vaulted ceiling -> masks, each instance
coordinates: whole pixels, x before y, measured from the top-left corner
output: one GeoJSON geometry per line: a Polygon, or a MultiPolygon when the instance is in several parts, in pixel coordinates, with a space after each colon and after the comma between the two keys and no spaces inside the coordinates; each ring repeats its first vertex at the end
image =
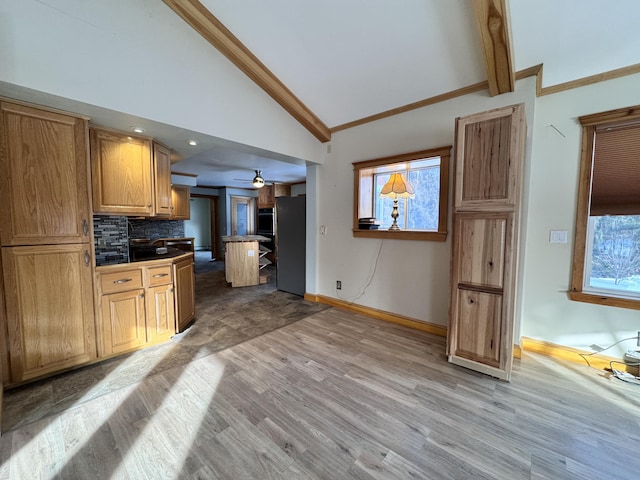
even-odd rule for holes
{"type": "MultiPolygon", "coordinates": [[[[616,76],[640,72],[640,0],[325,0],[321,2],[298,0],[168,0],[147,0],[138,2],[119,2],[117,15],[124,21],[134,12],[136,20],[152,15],[166,39],[178,35],[183,49],[191,40],[184,35],[185,19],[196,33],[192,41],[201,61],[209,46],[197,37],[201,34],[211,45],[212,65],[223,62],[216,49],[265,91],[322,143],[347,128],[471,92],[495,96],[514,88],[514,78],[537,74],[540,95],[616,76]]],[[[287,182],[305,180],[304,160],[200,134],[198,147],[189,147],[184,140],[197,133],[178,127],[87,104],[82,112],[43,91],[26,91],[17,84],[0,82],[0,94],[90,115],[97,124],[126,129],[144,121],[145,134],[163,140],[184,160],[174,165],[176,171],[197,175],[198,185],[246,187],[255,169],[261,169],[266,178],[287,182]]],[[[110,8],[97,0],[23,0],[29,7],[23,11],[50,11],[76,19],[78,25],[102,26],[86,30],[118,39],[124,50],[129,38],[111,23],[92,18],[110,8]]],[[[0,52],[11,50],[11,28],[5,30],[9,41],[0,44],[0,52]]],[[[178,67],[189,73],[187,64],[178,67]]],[[[101,89],[100,81],[90,87],[101,89]]],[[[3,76],[10,82],[13,75],[3,76]]]]}
{"type": "Polygon", "coordinates": [[[599,0],[385,0],[326,0],[321,3],[296,0],[164,0],[166,4],[263,88],[321,141],[329,141],[332,133],[357,124],[417,107],[460,93],[483,89],[493,95],[513,90],[513,75],[540,72],[540,85],[547,93],[601,77],[640,71],[640,30],[636,25],[640,12],[640,2],[633,0],[606,2],[599,0]]]}

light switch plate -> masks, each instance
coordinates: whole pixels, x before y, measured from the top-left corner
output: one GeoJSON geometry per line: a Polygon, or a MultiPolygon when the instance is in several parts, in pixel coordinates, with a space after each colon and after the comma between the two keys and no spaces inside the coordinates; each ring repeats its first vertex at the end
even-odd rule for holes
{"type": "Polygon", "coordinates": [[[552,244],[566,244],[567,242],[568,236],[568,232],[565,230],[550,230],[549,242],[552,244]]]}

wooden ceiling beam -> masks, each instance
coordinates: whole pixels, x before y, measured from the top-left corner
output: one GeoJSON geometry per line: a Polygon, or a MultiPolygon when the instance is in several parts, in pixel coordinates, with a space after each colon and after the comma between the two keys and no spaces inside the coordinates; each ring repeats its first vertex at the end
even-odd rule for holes
{"type": "Polygon", "coordinates": [[[232,62],[237,67],[267,93],[321,142],[328,142],[331,138],[330,129],[307,107],[239,40],[205,7],[197,0],[163,0],[165,4],[190,25],[197,32],[232,62]]]}
{"type": "Polygon", "coordinates": [[[476,23],[478,27],[491,97],[492,96],[515,91],[515,77],[512,56],[511,39],[508,26],[508,19],[507,0],[473,0],[476,23]]]}

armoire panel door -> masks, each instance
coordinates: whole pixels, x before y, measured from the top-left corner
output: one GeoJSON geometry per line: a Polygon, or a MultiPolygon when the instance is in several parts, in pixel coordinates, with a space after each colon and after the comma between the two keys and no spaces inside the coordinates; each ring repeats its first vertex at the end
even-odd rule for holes
{"type": "Polygon", "coordinates": [[[454,267],[458,284],[500,289],[504,286],[506,251],[511,242],[511,233],[512,217],[511,213],[489,214],[482,215],[477,214],[460,214],[456,216],[454,231],[454,267]]]}
{"type": "Polygon", "coordinates": [[[496,209],[513,208],[518,201],[519,181],[521,173],[520,169],[524,140],[524,106],[519,104],[465,117],[458,118],[456,126],[456,169],[454,206],[458,209],[496,209]]]}
{"type": "Polygon", "coordinates": [[[458,335],[453,354],[474,361],[486,364],[496,368],[500,367],[502,316],[502,295],[498,294],[462,289],[457,290],[457,313],[458,335]]]}

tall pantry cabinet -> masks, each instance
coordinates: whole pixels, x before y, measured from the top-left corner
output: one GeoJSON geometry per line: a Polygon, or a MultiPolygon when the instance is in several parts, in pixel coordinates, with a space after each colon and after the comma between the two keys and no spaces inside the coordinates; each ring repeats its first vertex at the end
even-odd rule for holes
{"type": "Polygon", "coordinates": [[[450,314],[447,344],[447,353],[450,362],[508,381],[511,372],[515,310],[517,255],[522,174],[526,131],[524,105],[520,104],[456,119],[456,148],[450,314]]]}
{"type": "Polygon", "coordinates": [[[94,320],[92,260],[92,223],[89,192],[88,147],[88,120],[83,117],[6,101],[0,101],[0,197],[3,207],[0,211],[0,236],[4,309],[0,311],[3,357],[10,365],[3,365],[4,383],[18,383],[93,360],[97,357],[94,320]]]}

